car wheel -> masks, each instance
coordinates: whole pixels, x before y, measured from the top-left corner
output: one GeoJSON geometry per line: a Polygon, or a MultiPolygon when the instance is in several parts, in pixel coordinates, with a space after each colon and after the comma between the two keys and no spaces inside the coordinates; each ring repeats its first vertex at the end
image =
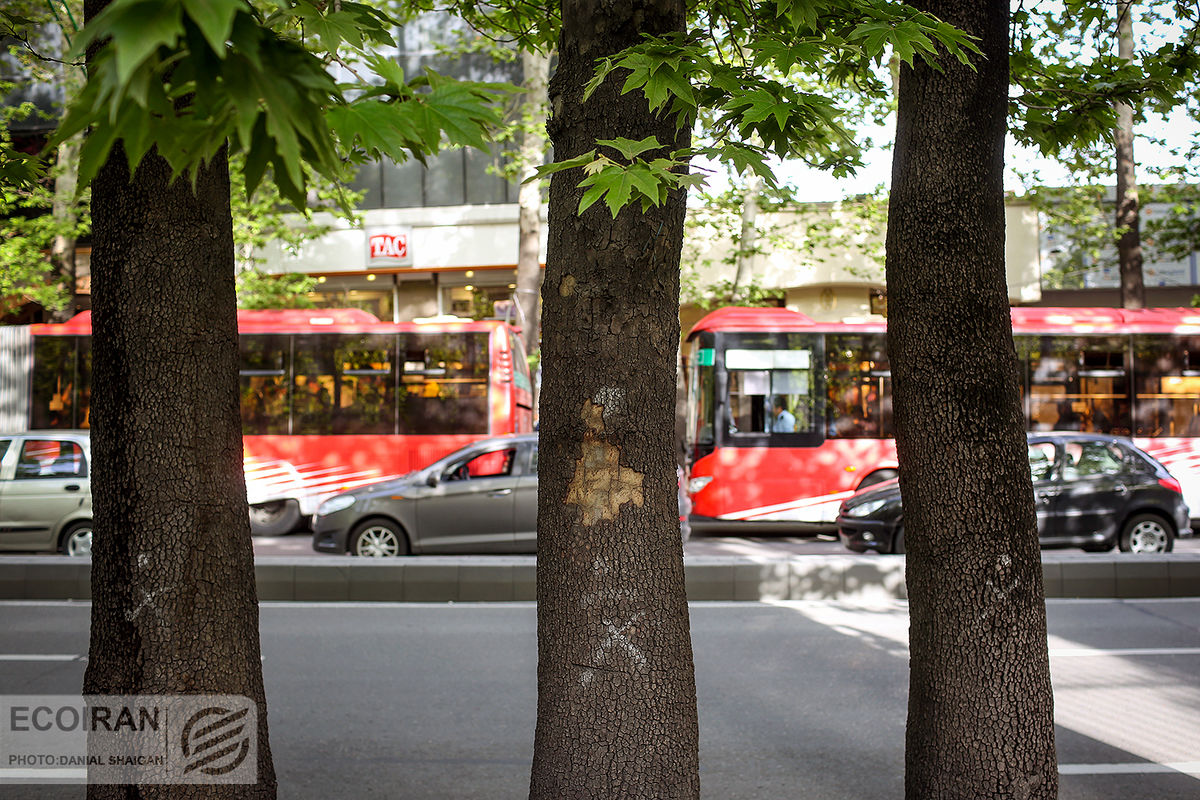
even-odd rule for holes
{"type": "Polygon", "coordinates": [[[896,529],[893,537],[891,549],[888,551],[893,554],[904,554],[905,550],[904,531],[902,525],[896,529]]]}
{"type": "Polygon", "coordinates": [[[301,516],[298,502],[292,498],[270,502],[251,505],[249,509],[249,515],[251,535],[256,537],[277,536],[289,533],[297,527],[301,516]]]}
{"type": "Polygon", "coordinates": [[[87,521],[74,524],[65,531],[60,542],[60,551],[64,554],[71,556],[90,556],[92,548],[93,530],[91,521],[87,521]]]}
{"type": "Polygon", "coordinates": [[[387,520],[376,519],[363,522],[352,531],[350,538],[350,551],[353,555],[368,557],[391,557],[407,555],[409,551],[407,538],[400,525],[387,520]]]}
{"type": "Polygon", "coordinates": [[[1170,552],[1173,548],[1174,532],[1170,524],[1155,514],[1140,514],[1134,516],[1125,523],[1119,538],[1119,547],[1122,552],[1147,553],[1170,552]]]}

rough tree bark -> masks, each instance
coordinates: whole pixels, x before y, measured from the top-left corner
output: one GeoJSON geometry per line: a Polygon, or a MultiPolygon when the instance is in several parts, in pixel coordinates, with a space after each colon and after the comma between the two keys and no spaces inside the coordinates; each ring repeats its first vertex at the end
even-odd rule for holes
{"type": "MultiPolygon", "coordinates": [[[[93,489],[95,520],[92,573],[92,624],[84,694],[239,694],[258,702],[259,782],[255,785],[202,786],[88,786],[88,798],[274,798],[276,785],[268,741],[258,626],[258,610],[243,469],[237,378],[238,352],[229,178],[224,153],[199,172],[193,188],[186,179],[171,181],[168,165],[152,151],[131,178],[119,146],[93,182],[93,489]]],[[[105,0],[95,0],[86,9],[89,20],[101,10],[105,0]]]]}
{"type": "MultiPolygon", "coordinates": [[[[549,207],[550,227],[544,294],[542,353],[544,357],[538,516],[538,710],[530,798],[696,798],[699,792],[696,699],[677,507],[673,438],[679,278],[685,197],[677,192],[664,207],[642,213],[637,206],[624,209],[614,221],[602,202],[577,216],[580,174],[573,170],[552,178],[549,207]]],[[[651,115],[642,94],[619,95],[623,76],[612,77],[585,103],[581,94],[597,59],[640,41],[640,34],[683,31],[684,8],[681,0],[564,0],[558,67],[550,85],[550,134],[558,159],[569,159],[594,148],[597,139],[655,137],[675,148],[687,142],[687,125],[678,131],[673,120],[651,115]]]]}
{"type": "Polygon", "coordinates": [[[905,511],[911,659],[906,761],[907,798],[1054,798],[1058,790],[1041,565],[1004,269],[1003,155],[1008,81],[1008,2],[1004,1],[932,0],[917,5],[979,38],[983,54],[972,71],[945,57],[941,73],[921,64],[902,72],[887,242],[888,348],[893,372],[896,434],[905,511]]]}
{"type": "MultiPolygon", "coordinates": [[[[1136,165],[1134,154],[1133,110],[1127,103],[1115,103],[1118,119],[1115,135],[1116,185],[1116,216],[1115,223],[1118,234],[1117,246],[1120,278],[1120,299],[1122,308],[1139,309],[1146,306],[1143,272],[1143,253],[1140,236],[1140,203],[1136,177],[1136,165]]],[[[1118,0],[1116,5],[1119,58],[1130,62],[1133,57],[1134,41],[1131,0],[1118,0]]]]}

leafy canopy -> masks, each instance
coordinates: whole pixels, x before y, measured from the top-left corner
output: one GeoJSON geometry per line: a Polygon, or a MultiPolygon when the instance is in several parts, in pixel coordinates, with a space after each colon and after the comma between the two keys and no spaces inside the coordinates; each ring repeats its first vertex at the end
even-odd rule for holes
{"type": "Polygon", "coordinates": [[[729,164],[739,173],[752,171],[774,186],[774,175],[768,159],[799,159],[842,176],[861,166],[861,145],[845,125],[844,110],[829,92],[848,85],[875,94],[886,90],[873,76],[892,55],[910,66],[916,58],[938,68],[939,59],[948,56],[968,64],[979,51],[971,38],[935,17],[888,0],[779,0],[755,6],[726,2],[696,6],[688,34],[647,38],[641,44],[598,62],[596,74],[585,90],[588,97],[606,80],[621,79],[621,92],[642,91],[652,111],[672,115],[679,126],[689,126],[705,115],[705,141],[686,149],[643,156],[658,149],[643,141],[634,149],[611,141],[600,144],[617,152],[601,150],[544,168],[541,175],[578,167],[584,169],[586,191],[579,206],[581,212],[602,198],[613,215],[628,202],[639,202],[643,208],[661,203],[669,191],[704,181],[684,174],[692,157],[729,164]]]}
{"type": "Polygon", "coordinates": [[[80,180],[90,181],[119,140],[132,169],[154,147],[178,175],[190,174],[224,147],[245,157],[246,190],[252,194],[269,167],[283,197],[303,209],[311,170],[334,182],[346,180],[348,165],[371,159],[423,159],[445,147],[483,146],[491,129],[500,123],[500,101],[511,87],[452,80],[430,73],[409,78],[396,63],[380,53],[396,46],[391,34],[399,22],[377,8],[359,2],[316,3],[305,0],[270,0],[262,11],[243,0],[116,0],[86,26],[74,44],[76,57],[91,49],[88,85],[68,110],[54,142],[91,127],[81,158],[80,180]]]}

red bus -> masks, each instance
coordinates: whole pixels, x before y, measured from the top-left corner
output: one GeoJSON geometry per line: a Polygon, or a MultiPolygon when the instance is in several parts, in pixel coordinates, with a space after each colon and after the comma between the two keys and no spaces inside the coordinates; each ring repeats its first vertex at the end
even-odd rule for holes
{"type": "MultiPolygon", "coordinates": [[[[691,462],[689,486],[695,523],[831,524],[841,501],[859,488],[895,476],[897,467],[891,409],[891,377],[882,322],[823,323],[781,308],[724,308],[705,316],[690,331],[684,357],[688,379],[686,445],[691,462]]],[[[1128,436],[1165,464],[1183,485],[1185,498],[1194,515],[1200,511],[1200,309],[1012,308],[1015,343],[1020,363],[1023,400],[1028,430],[1080,430],[1128,436]]]]}
{"type": "MultiPolygon", "coordinates": [[[[239,311],[241,412],[248,493],[256,534],[294,527],[301,516],[311,515],[322,498],[345,489],[398,476],[421,467],[477,438],[532,430],[532,390],[527,361],[517,332],[503,321],[442,318],[410,323],[385,323],[358,309],[239,311]]],[[[0,347],[9,362],[0,366],[0,383],[7,401],[0,410],[0,426],[7,430],[88,428],[91,385],[91,317],[86,311],[65,323],[10,327],[1,331],[0,347]]]]}

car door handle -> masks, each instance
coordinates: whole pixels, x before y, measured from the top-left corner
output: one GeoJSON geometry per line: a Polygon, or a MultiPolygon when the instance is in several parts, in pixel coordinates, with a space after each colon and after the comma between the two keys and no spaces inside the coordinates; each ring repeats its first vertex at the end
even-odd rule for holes
{"type": "Polygon", "coordinates": [[[1119,484],[1114,487],[1114,491],[1119,494],[1123,495],[1129,492],[1129,488],[1124,485],[1119,484]]]}
{"type": "Polygon", "coordinates": [[[510,495],[512,493],[512,489],[508,488],[509,489],[502,489],[489,492],[489,497],[501,497],[510,495]]]}
{"type": "Polygon", "coordinates": [[[72,492],[81,490],[81,486],[77,484],[69,484],[64,487],[65,491],[72,492]]]}

